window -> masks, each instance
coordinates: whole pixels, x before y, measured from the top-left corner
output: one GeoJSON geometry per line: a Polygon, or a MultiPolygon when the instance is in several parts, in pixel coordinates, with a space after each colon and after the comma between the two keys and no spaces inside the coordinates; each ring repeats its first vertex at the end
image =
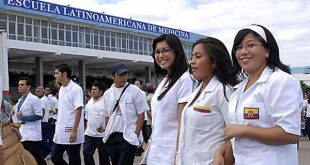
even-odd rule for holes
{"type": "Polygon", "coordinates": [[[15,24],[17,23],[13,22],[9,22],[9,39],[16,39],[16,30],[15,32],[16,29],[15,24]]]}
{"type": "Polygon", "coordinates": [[[33,37],[32,32],[33,34],[32,29],[32,19],[31,18],[27,18],[26,16],[25,20],[26,24],[25,29],[26,27],[26,41],[28,41],[32,42],[33,37]]]}
{"type": "Polygon", "coordinates": [[[0,14],[0,29],[2,29],[6,31],[7,31],[7,14],[1,13],[0,14]]]}
{"type": "Polygon", "coordinates": [[[17,17],[17,40],[24,40],[24,17],[18,16],[17,17]]]}
{"type": "Polygon", "coordinates": [[[122,41],[121,47],[121,51],[125,53],[127,50],[126,51],[127,47],[127,35],[126,34],[122,34],[121,43],[122,41]]]}
{"type": "Polygon", "coordinates": [[[68,46],[71,46],[72,45],[71,40],[72,42],[71,33],[71,25],[65,25],[65,36],[66,40],[65,38],[66,44],[64,45],[68,46]]]}
{"type": "Polygon", "coordinates": [[[59,36],[58,34],[59,41],[59,45],[65,46],[63,45],[65,45],[64,42],[64,31],[65,30],[59,29],[59,36]]]}
{"type": "Polygon", "coordinates": [[[16,22],[16,16],[14,15],[9,15],[9,21],[16,22]]]}
{"type": "Polygon", "coordinates": [[[18,33],[17,39],[20,40],[24,40],[24,24],[22,23],[18,23],[17,26],[17,35],[18,33]]]}
{"type": "Polygon", "coordinates": [[[74,47],[78,47],[78,26],[72,26],[72,46],[74,47]]]}
{"type": "Polygon", "coordinates": [[[41,42],[44,43],[48,43],[48,22],[44,20],[41,20],[41,42]]]}
{"type": "Polygon", "coordinates": [[[136,54],[138,54],[138,36],[134,36],[133,45],[135,46],[133,47],[134,51],[133,53],[136,54]]]}
{"type": "Polygon", "coordinates": [[[64,40],[65,42],[65,40],[64,24],[63,23],[59,23],[58,26],[58,35],[59,45],[60,45],[64,46],[65,44],[64,40]]]}
{"type": "Polygon", "coordinates": [[[4,29],[4,31],[7,31],[7,22],[3,20],[0,20],[0,29],[4,29]]]}
{"type": "Polygon", "coordinates": [[[99,49],[99,37],[98,39],[99,35],[99,30],[98,29],[94,29],[94,49],[99,49]]]}
{"type": "Polygon", "coordinates": [[[7,20],[7,14],[1,13],[0,14],[0,20],[7,20]]]}
{"type": "Polygon", "coordinates": [[[79,42],[78,40],[79,44],[79,47],[83,47],[81,48],[85,47],[84,40],[85,39],[84,36],[84,27],[79,27],[79,42]]]}
{"type": "Polygon", "coordinates": [[[91,31],[93,31],[89,28],[85,28],[85,40],[86,48],[92,48],[92,36],[91,31]]]}
{"type": "Polygon", "coordinates": [[[116,33],[115,32],[111,32],[111,51],[116,51],[116,33]]]}
{"type": "Polygon", "coordinates": [[[100,47],[100,50],[105,50],[104,46],[105,44],[105,34],[104,36],[105,32],[106,31],[100,30],[99,33],[99,39],[100,45],[99,43],[100,47]]]}
{"type": "Polygon", "coordinates": [[[32,20],[35,22],[33,22],[34,24],[34,42],[40,42],[40,20],[36,19],[32,20]]]}
{"type": "Polygon", "coordinates": [[[57,31],[57,23],[55,22],[51,22],[51,27],[50,34],[51,38],[50,36],[51,40],[51,44],[56,45],[58,45],[58,41],[57,36],[58,36],[57,31]]]}
{"type": "Polygon", "coordinates": [[[14,39],[15,41],[16,37],[16,16],[14,15],[9,15],[9,39],[14,39]]]}
{"type": "Polygon", "coordinates": [[[111,45],[110,47],[110,42],[111,36],[109,35],[111,35],[109,31],[105,31],[105,50],[106,50],[110,51],[111,45]]]}

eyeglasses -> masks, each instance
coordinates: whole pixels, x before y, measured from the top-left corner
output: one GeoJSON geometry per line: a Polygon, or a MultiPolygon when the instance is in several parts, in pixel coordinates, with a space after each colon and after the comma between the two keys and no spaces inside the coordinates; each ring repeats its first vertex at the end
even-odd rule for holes
{"type": "Polygon", "coordinates": [[[166,55],[167,54],[173,50],[169,48],[164,48],[161,50],[155,50],[154,53],[155,55],[159,55],[161,53],[166,55]]]}
{"type": "Polygon", "coordinates": [[[261,46],[265,46],[262,44],[258,44],[251,43],[243,45],[233,47],[233,52],[236,54],[240,53],[243,49],[246,49],[247,51],[251,51],[255,49],[256,47],[261,46]]]}

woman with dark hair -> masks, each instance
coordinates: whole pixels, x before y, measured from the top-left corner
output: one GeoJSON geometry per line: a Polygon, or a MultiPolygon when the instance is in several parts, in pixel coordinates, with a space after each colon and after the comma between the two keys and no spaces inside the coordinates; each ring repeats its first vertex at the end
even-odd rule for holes
{"type": "Polygon", "coordinates": [[[246,78],[238,85],[238,89],[234,92],[230,98],[228,119],[230,124],[225,129],[225,139],[231,139],[232,148],[235,159],[235,165],[255,164],[259,165],[263,164],[282,165],[298,165],[297,148],[296,143],[298,142],[300,133],[300,114],[302,106],[302,96],[301,87],[299,81],[289,74],[290,72],[289,68],[280,61],[278,45],[270,31],[260,25],[251,25],[244,28],[237,33],[234,41],[232,54],[233,64],[233,72],[239,75],[239,78],[246,78]]]}
{"type": "Polygon", "coordinates": [[[224,133],[224,129],[228,122],[227,118],[228,114],[228,100],[233,91],[232,85],[233,87],[237,82],[236,78],[232,75],[232,62],[228,51],[224,44],[219,40],[215,38],[210,37],[197,40],[194,44],[192,51],[191,67],[193,74],[193,76],[201,82],[198,88],[191,94],[187,103],[182,113],[179,143],[178,147],[177,162],[178,165],[185,165],[200,164],[209,165],[213,162],[213,158],[215,151],[225,144],[224,133]]]}
{"type": "Polygon", "coordinates": [[[194,83],[188,70],[188,63],[181,42],[178,37],[172,34],[164,34],[153,40],[153,55],[155,72],[158,77],[163,77],[163,79],[157,88],[152,98],[151,104],[152,114],[152,134],[148,148],[144,155],[144,163],[151,165],[159,164],[168,165],[172,165],[175,159],[177,141],[178,137],[179,123],[182,110],[186,103],[188,95],[194,90],[194,83]]]}

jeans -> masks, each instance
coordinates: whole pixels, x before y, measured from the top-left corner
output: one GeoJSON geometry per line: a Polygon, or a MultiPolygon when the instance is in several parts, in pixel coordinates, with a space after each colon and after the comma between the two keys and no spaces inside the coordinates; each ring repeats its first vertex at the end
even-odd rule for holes
{"type": "Polygon", "coordinates": [[[127,142],[124,142],[120,143],[106,144],[112,163],[112,165],[133,165],[136,151],[137,150],[137,146],[132,145],[127,142]]]}
{"type": "Polygon", "coordinates": [[[103,137],[93,137],[85,135],[85,141],[83,145],[83,149],[84,161],[85,165],[95,165],[95,162],[93,156],[97,147],[98,150],[99,158],[100,165],[110,165],[109,155],[108,154],[106,144],[103,143],[102,138],[103,137]]]}
{"type": "Polygon", "coordinates": [[[53,164],[58,165],[68,165],[68,164],[63,158],[63,153],[66,151],[68,155],[69,163],[69,165],[80,165],[81,163],[80,152],[81,144],[67,145],[65,145],[53,143],[52,154],[51,159],[53,163],[53,164]]]}

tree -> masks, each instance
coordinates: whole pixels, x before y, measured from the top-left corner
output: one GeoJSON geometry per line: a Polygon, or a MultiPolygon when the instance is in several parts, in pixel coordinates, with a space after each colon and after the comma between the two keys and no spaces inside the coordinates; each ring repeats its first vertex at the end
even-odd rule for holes
{"type": "Polygon", "coordinates": [[[306,84],[302,81],[300,81],[301,86],[303,93],[306,93],[309,89],[310,91],[310,86],[306,84]]]}

